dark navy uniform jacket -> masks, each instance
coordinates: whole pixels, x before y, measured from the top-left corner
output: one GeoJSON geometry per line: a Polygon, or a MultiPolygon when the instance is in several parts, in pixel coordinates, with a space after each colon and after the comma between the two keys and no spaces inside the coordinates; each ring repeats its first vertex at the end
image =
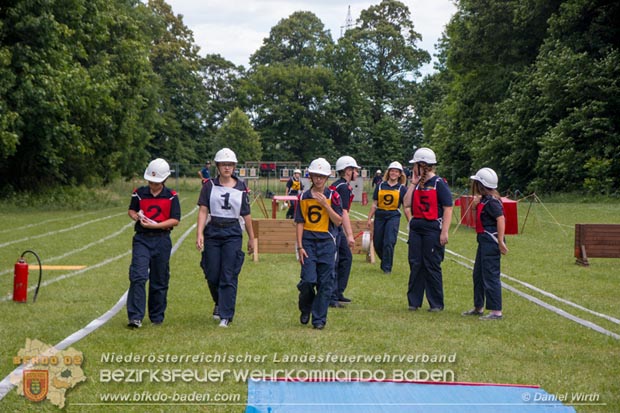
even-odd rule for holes
{"type": "MultiPolygon", "coordinates": [[[[142,210],[145,216],[157,222],[162,222],[170,218],[174,219],[181,220],[181,212],[180,203],[176,192],[164,186],[161,192],[155,197],[151,194],[149,186],[143,186],[134,190],[130,202],[129,209],[133,210],[137,212],[142,210]]],[[[173,229],[152,229],[144,228],[138,220],[135,225],[135,231],[138,233],[154,233],[169,232],[173,229]]]]}

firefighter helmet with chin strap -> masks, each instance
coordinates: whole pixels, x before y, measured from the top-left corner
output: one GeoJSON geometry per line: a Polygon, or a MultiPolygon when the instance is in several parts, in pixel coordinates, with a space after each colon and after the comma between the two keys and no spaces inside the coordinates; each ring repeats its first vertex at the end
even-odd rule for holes
{"type": "Polygon", "coordinates": [[[345,170],[347,167],[352,167],[358,169],[360,168],[356,161],[353,157],[349,156],[342,156],[337,160],[336,165],[336,171],[341,171],[345,170]]]}
{"type": "Polygon", "coordinates": [[[477,171],[475,175],[471,176],[470,179],[480,182],[484,186],[491,189],[496,189],[498,185],[498,177],[496,173],[492,168],[484,167],[477,171]]]}
{"type": "Polygon", "coordinates": [[[318,158],[313,160],[308,167],[308,173],[312,174],[316,174],[326,176],[331,176],[331,167],[328,161],[323,158],[318,158]]]}
{"type": "Polygon", "coordinates": [[[428,148],[419,148],[414,154],[413,158],[408,163],[425,163],[428,165],[436,165],[437,163],[435,152],[428,148]]]}
{"type": "Polygon", "coordinates": [[[148,181],[156,183],[160,183],[164,181],[169,177],[170,173],[170,168],[168,163],[164,159],[158,158],[150,162],[144,173],[144,179],[148,181]]]}
{"type": "Polygon", "coordinates": [[[223,162],[229,162],[238,163],[236,155],[231,149],[228,148],[224,148],[220,150],[215,154],[214,160],[216,163],[223,162]]]}

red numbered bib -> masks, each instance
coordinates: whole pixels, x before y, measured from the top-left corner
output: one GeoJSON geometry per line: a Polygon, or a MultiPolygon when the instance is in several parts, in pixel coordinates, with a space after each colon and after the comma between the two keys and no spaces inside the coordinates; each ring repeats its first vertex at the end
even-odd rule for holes
{"type": "Polygon", "coordinates": [[[425,189],[415,188],[413,195],[412,210],[414,218],[422,218],[428,220],[437,220],[439,216],[438,209],[437,189],[436,191],[437,180],[433,188],[425,189]]]}
{"type": "Polygon", "coordinates": [[[140,199],[139,204],[141,209],[146,217],[157,222],[162,222],[170,218],[171,203],[171,199],[167,198],[150,198],[148,199],[140,199]]]}

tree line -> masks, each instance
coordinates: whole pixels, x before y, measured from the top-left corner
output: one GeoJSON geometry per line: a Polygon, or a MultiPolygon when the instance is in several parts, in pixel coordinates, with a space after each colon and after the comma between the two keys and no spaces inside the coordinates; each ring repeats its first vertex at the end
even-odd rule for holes
{"type": "Polygon", "coordinates": [[[499,173],[501,189],[552,191],[582,190],[617,195],[620,177],[619,92],[620,64],[618,27],[620,2],[605,0],[460,0],[440,42],[435,73],[422,77],[419,69],[431,60],[429,54],[415,44],[422,38],[415,30],[408,6],[396,0],[384,0],[362,11],[355,24],[336,40],[312,11],[298,11],[278,22],[249,60],[249,67],[238,66],[216,54],[200,55],[192,33],[164,0],[7,0],[0,8],[0,182],[4,194],[56,185],[95,185],[140,174],[150,159],[158,156],[179,164],[201,164],[223,146],[234,148],[241,162],[258,160],[307,162],[321,155],[333,161],[341,154],[351,155],[364,165],[387,165],[391,160],[408,161],[416,147],[431,146],[440,158],[440,172],[450,179],[465,179],[480,166],[490,166],[499,173]]]}

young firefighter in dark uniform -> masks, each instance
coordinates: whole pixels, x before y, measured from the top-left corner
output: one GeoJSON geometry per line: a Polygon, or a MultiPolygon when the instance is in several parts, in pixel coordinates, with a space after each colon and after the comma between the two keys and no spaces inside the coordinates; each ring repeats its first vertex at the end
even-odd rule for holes
{"type": "Polygon", "coordinates": [[[400,209],[407,191],[406,180],[402,165],[398,162],[392,162],[388,167],[383,181],[374,188],[373,201],[368,217],[368,228],[371,228],[373,216],[374,217],[373,236],[373,241],[374,249],[381,261],[381,270],[386,274],[390,274],[392,270],[394,251],[397,240],[401,216],[400,209]]]}
{"type": "Polygon", "coordinates": [[[344,297],[344,292],[347,287],[352,265],[352,255],[351,250],[355,244],[355,240],[350,221],[349,212],[354,197],[352,188],[350,182],[355,180],[358,174],[360,168],[352,156],[341,156],[336,163],[336,170],[341,177],[328,187],[332,190],[338,192],[342,205],[342,225],[338,232],[338,236],[336,240],[337,248],[337,254],[335,268],[335,276],[336,282],[332,296],[330,306],[335,307],[343,307],[345,303],[351,302],[351,299],[344,297]]]}
{"type": "MultiPolygon", "coordinates": [[[[289,179],[286,185],[286,196],[296,196],[304,189],[300,179],[301,175],[301,170],[295,169],[293,172],[293,176],[289,179]]],[[[294,215],[295,207],[295,202],[289,202],[289,208],[286,214],[286,219],[292,219],[294,215]]]]}
{"type": "Polygon", "coordinates": [[[207,161],[204,166],[198,173],[198,174],[202,181],[202,183],[205,183],[209,178],[210,180],[210,174],[211,162],[207,161]]]}
{"type": "Polygon", "coordinates": [[[461,314],[468,316],[479,316],[483,320],[491,320],[502,319],[502,299],[500,273],[501,275],[500,264],[501,255],[508,252],[504,239],[505,231],[505,219],[500,196],[496,189],[498,184],[498,178],[495,172],[490,168],[481,168],[472,178],[472,193],[476,210],[476,228],[478,247],[473,272],[474,308],[461,314]],[[485,300],[489,314],[483,315],[485,300]]]}
{"type": "Polygon", "coordinates": [[[148,313],[150,321],[154,324],[159,324],[163,323],[167,302],[167,296],[170,274],[169,263],[172,246],[170,235],[172,228],[180,223],[181,215],[180,204],[176,192],[167,188],[164,184],[170,173],[169,165],[165,160],[158,158],[149,163],[144,174],[144,179],[148,181],[148,186],[139,187],[133,192],[128,212],[131,219],[135,221],[135,233],[132,243],[132,259],[129,271],[130,286],[128,292],[127,300],[128,326],[132,328],[140,328],[145,314],[146,300],[145,284],[149,280],[148,305],[148,313]]]}
{"type": "Polygon", "coordinates": [[[372,187],[376,187],[377,186],[383,181],[383,177],[381,174],[381,170],[377,170],[375,175],[372,179],[372,187]]]}
{"type": "Polygon", "coordinates": [[[220,321],[219,327],[228,327],[234,317],[239,274],[243,264],[245,255],[242,249],[243,225],[248,233],[248,252],[252,253],[254,240],[248,191],[245,182],[234,175],[237,159],[235,153],[226,147],[216,153],[215,160],[218,176],[208,181],[203,185],[198,201],[199,209],[197,221],[197,231],[196,246],[202,253],[201,265],[214,303],[213,318],[220,321]]]}
{"type": "Polygon", "coordinates": [[[435,174],[436,157],[433,151],[427,148],[421,148],[416,151],[412,160],[413,166],[413,179],[405,198],[404,204],[406,217],[409,221],[408,257],[410,266],[410,275],[407,295],[409,310],[414,311],[421,307],[425,291],[430,306],[429,311],[434,312],[442,311],[444,307],[444,299],[441,264],[444,258],[445,244],[447,244],[453,206],[451,193],[446,181],[435,174]]]}
{"type": "Polygon", "coordinates": [[[331,166],[324,158],[318,158],[311,162],[308,168],[312,184],[310,189],[301,193],[298,199],[295,215],[298,256],[301,267],[301,279],[297,286],[299,293],[298,307],[301,313],[300,322],[307,325],[312,314],[312,323],[314,328],[322,330],[325,326],[330,299],[333,289],[337,231],[342,222],[342,210],[338,193],[326,187],[326,182],[331,173],[331,166]]]}

